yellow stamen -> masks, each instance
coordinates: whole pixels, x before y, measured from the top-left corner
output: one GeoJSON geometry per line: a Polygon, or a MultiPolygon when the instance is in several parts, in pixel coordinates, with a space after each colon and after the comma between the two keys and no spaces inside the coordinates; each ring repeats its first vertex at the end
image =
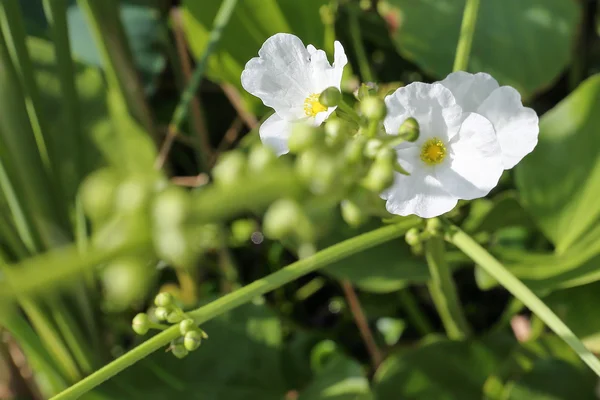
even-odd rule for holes
{"type": "Polygon", "coordinates": [[[437,138],[434,137],[426,141],[423,145],[421,150],[420,157],[422,161],[429,165],[435,165],[441,163],[444,159],[446,155],[446,148],[443,142],[437,138]]]}
{"type": "Polygon", "coordinates": [[[304,110],[306,115],[310,117],[315,117],[319,113],[327,110],[327,108],[319,102],[320,94],[311,94],[305,99],[304,104],[304,110]]]}

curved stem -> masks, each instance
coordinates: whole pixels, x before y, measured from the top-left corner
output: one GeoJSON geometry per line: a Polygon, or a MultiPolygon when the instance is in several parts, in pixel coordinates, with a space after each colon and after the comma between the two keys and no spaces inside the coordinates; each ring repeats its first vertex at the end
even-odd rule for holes
{"type": "MultiPolygon", "coordinates": [[[[400,223],[380,228],[334,245],[310,257],[298,261],[276,272],[258,280],[193,311],[186,313],[195,320],[197,324],[201,324],[244,304],[255,298],[329,264],[364,250],[402,236],[409,229],[416,224],[412,219],[400,223]]],[[[76,399],[133,364],[177,338],[180,334],[178,325],[175,325],[148,340],[76,384],[52,398],[52,400],[76,399]]]]}
{"type": "Polygon", "coordinates": [[[438,236],[433,236],[426,241],[425,246],[425,253],[431,276],[428,286],[431,295],[436,308],[448,335],[449,339],[461,340],[470,335],[470,328],[462,310],[456,288],[448,265],[446,260],[444,243],[442,238],[438,236]]]}
{"type": "Polygon", "coordinates": [[[480,0],[467,0],[464,11],[459,39],[457,47],[453,69],[453,71],[467,70],[474,34],[480,2],[480,0]]]}
{"type": "Polygon", "coordinates": [[[357,59],[359,66],[360,73],[364,82],[373,82],[374,79],[362,40],[362,36],[360,30],[360,25],[358,15],[358,10],[350,6],[348,10],[349,18],[349,29],[354,49],[356,53],[357,59]]]}
{"type": "Polygon", "coordinates": [[[483,269],[541,319],[549,328],[566,342],[589,367],[600,377],[600,360],[585,347],[585,346],[559,317],[540,299],[525,285],[511,273],[497,260],[468,235],[455,226],[449,226],[447,233],[447,240],[454,244],[474,261],[477,265],[483,269]]]}

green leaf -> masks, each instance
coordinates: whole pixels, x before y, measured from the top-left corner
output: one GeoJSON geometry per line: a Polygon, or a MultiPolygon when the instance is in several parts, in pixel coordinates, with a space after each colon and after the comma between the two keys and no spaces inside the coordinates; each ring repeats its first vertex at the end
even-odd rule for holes
{"type": "Polygon", "coordinates": [[[484,199],[478,199],[471,203],[471,211],[461,227],[469,233],[482,231],[493,232],[502,228],[514,226],[520,226],[533,227],[534,223],[519,201],[516,192],[512,191],[506,191],[493,198],[492,200],[484,199]]]}
{"type": "Polygon", "coordinates": [[[333,359],[328,361],[324,368],[318,373],[312,383],[300,393],[298,400],[372,400],[373,397],[369,387],[369,383],[364,374],[362,367],[357,362],[344,356],[336,355],[333,359]]]}
{"type": "MultiPolygon", "coordinates": [[[[569,64],[581,15],[580,7],[577,2],[569,0],[548,0],[540,1],[505,0],[501,1],[481,1],[468,70],[474,72],[486,71],[494,76],[501,84],[514,86],[525,98],[553,83],[569,64]]],[[[387,0],[379,9],[389,25],[394,42],[401,55],[414,62],[437,78],[442,78],[451,72],[459,35],[465,0],[387,0]]]]}
{"type": "MultiPolygon", "coordinates": [[[[322,271],[326,274],[338,279],[348,279],[359,288],[366,291],[381,293],[395,292],[411,283],[423,283],[429,279],[429,270],[422,257],[418,257],[412,254],[410,249],[403,239],[388,242],[329,265],[322,271]]],[[[326,247],[346,239],[377,228],[382,225],[374,220],[356,229],[345,225],[339,225],[338,232],[328,236],[321,247],[326,247]]]]}
{"type": "MultiPolygon", "coordinates": [[[[297,34],[306,44],[310,43],[319,48],[323,48],[324,30],[319,13],[320,7],[328,2],[321,0],[304,0],[300,3],[296,0],[246,0],[239,1],[229,23],[224,30],[219,47],[209,61],[207,76],[215,81],[228,83],[237,87],[245,101],[256,111],[260,109],[260,101],[244,91],[241,86],[240,77],[246,63],[252,58],[258,56],[258,51],[267,38],[277,33],[284,32],[297,34]]],[[[183,16],[188,41],[195,57],[199,59],[205,50],[214,19],[222,0],[183,0],[183,16]]]]}
{"type": "Polygon", "coordinates": [[[600,159],[597,154],[600,143],[600,115],[597,111],[600,107],[600,75],[595,75],[582,83],[577,89],[541,118],[539,142],[535,150],[522,161],[516,170],[516,182],[523,200],[523,204],[534,218],[544,233],[555,244],[557,253],[563,253],[572,245],[588,230],[597,224],[600,216],[600,203],[597,198],[600,191],[600,159]]]}

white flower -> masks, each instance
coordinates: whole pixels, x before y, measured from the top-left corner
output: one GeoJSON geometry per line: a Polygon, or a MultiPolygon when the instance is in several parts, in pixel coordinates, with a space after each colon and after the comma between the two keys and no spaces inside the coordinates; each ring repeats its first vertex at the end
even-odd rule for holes
{"type": "Polygon", "coordinates": [[[278,33],[267,39],[259,51],[259,56],[250,60],[246,65],[241,77],[241,83],[245,90],[262,100],[265,105],[273,108],[276,112],[262,124],[259,131],[261,139],[265,144],[273,148],[277,155],[286,154],[288,150],[287,142],[291,132],[292,122],[305,121],[314,125],[320,125],[337,107],[326,107],[319,103],[319,95],[325,89],[332,86],[340,88],[343,69],[348,62],[342,46],[337,40],[334,45],[335,51],[333,66],[329,64],[325,52],[309,44],[306,48],[298,37],[290,34],[278,33]]]}
{"type": "Polygon", "coordinates": [[[399,162],[411,175],[395,174],[394,184],[380,196],[387,200],[386,207],[392,213],[402,215],[415,214],[427,218],[442,214],[452,209],[459,199],[472,199],[485,196],[495,187],[504,169],[510,169],[535,147],[539,130],[537,114],[532,109],[523,107],[519,93],[513,88],[506,86],[502,87],[489,75],[484,73],[472,74],[464,72],[451,73],[445,80],[433,84],[415,83],[399,89],[385,99],[389,112],[383,123],[388,134],[396,134],[404,121],[409,117],[414,117],[420,125],[420,138],[414,143],[404,143],[396,148],[399,162]]]}

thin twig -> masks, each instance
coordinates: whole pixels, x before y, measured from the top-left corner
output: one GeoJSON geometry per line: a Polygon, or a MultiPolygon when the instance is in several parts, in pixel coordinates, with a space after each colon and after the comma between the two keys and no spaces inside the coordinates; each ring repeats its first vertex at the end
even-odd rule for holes
{"type": "Polygon", "coordinates": [[[240,117],[244,122],[249,129],[254,129],[258,126],[259,122],[257,118],[250,112],[245,108],[243,101],[237,89],[233,86],[227,83],[223,83],[220,85],[224,93],[240,117]]]}
{"type": "Polygon", "coordinates": [[[207,174],[203,173],[196,176],[189,176],[175,177],[171,178],[171,182],[176,185],[180,186],[197,188],[206,184],[209,182],[209,178],[207,174]]]}
{"type": "MultiPolygon", "coordinates": [[[[183,25],[180,8],[173,8],[170,13],[173,23],[173,29],[177,50],[179,57],[185,85],[190,81],[192,74],[192,69],[191,62],[187,48],[187,44],[183,30],[183,25]]],[[[190,110],[195,133],[197,134],[201,145],[201,149],[204,153],[204,159],[209,159],[211,152],[211,146],[206,123],[203,112],[200,98],[195,93],[191,101],[190,110]]]]}
{"type": "Polygon", "coordinates": [[[342,288],[354,319],[363,340],[368,351],[373,363],[374,369],[377,369],[383,360],[382,354],[376,343],[356,293],[350,282],[345,279],[341,281],[342,288]]]}
{"type": "Polygon", "coordinates": [[[236,118],[226,132],[223,137],[217,148],[213,154],[209,164],[211,167],[215,162],[220,154],[232,145],[239,136],[241,132],[243,122],[240,117],[236,117],[236,118]]]}

